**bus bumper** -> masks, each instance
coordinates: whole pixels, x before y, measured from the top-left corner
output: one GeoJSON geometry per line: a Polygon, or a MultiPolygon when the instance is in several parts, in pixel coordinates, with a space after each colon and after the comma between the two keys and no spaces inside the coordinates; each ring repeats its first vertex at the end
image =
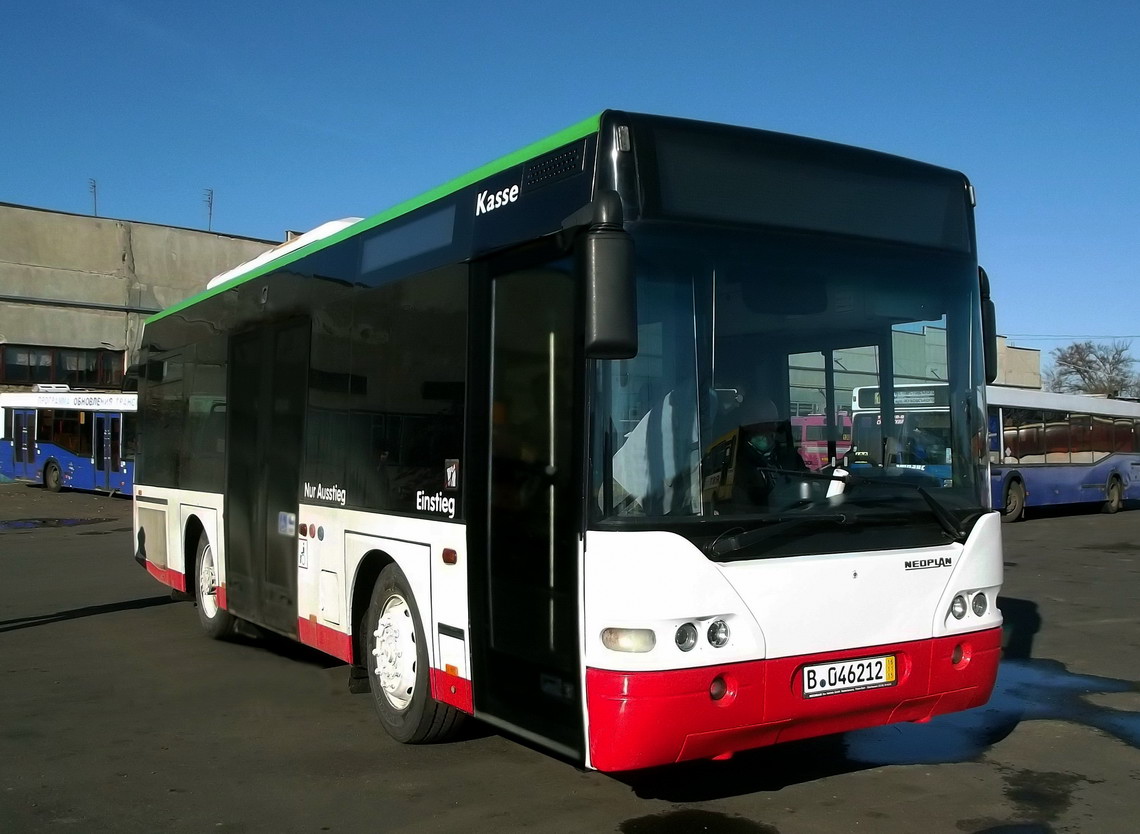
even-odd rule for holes
{"type": "Polygon", "coordinates": [[[1001,650],[1001,627],[956,636],[804,656],[659,672],[624,672],[587,668],[586,685],[591,765],[602,772],[630,770],[689,760],[727,757],[736,752],[783,742],[899,722],[924,722],[935,716],[983,705],[989,698],[995,682],[1001,650]],[[897,681],[893,686],[807,698],[802,696],[802,672],[804,665],[894,653],[897,666],[897,681]]]}

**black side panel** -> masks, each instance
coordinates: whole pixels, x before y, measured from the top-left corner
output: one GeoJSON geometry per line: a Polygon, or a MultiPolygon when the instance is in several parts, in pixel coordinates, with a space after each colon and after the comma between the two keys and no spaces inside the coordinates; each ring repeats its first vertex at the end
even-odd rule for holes
{"type": "Polygon", "coordinates": [[[236,337],[231,341],[229,389],[229,439],[227,446],[226,530],[227,540],[227,601],[232,613],[284,634],[297,636],[296,579],[296,520],[310,333],[308,320],[271,325],[236,337]]]}

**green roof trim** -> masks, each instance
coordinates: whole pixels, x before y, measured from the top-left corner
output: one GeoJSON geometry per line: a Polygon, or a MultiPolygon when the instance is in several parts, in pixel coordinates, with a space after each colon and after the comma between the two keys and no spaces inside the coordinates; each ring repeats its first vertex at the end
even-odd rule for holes
{"type": "Polygon", "coordinates": [[[567,128],[484,165],[417,196],[370,217],[364,219],[334,234],[287,253],[256,268],[182,301],[150,317],[145,323],[150,324],[244,283],[255,279],[332,245],[381,225],[458,191],[481,180],[572,142],[599,131],[602,113],[598,113],[567,128]]]}

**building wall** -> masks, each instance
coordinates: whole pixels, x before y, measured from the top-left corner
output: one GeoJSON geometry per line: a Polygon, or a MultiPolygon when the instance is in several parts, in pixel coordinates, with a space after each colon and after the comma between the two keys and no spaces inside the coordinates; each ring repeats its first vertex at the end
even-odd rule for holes
{"type": "Polygon", "coordinates": [[[1021,348],[1008,345],[1006,337],[998,336],[998,377],[995,384],[1004,386],[1037,389],[1042,389],[1041,359],[1041,351],[1033,348],[1021,348]]]}
{"type": "Polygon", "coordinates": [[[149,315],[203,290],[208,279],[273,247],[277,242],[144,223],[61,213],[0,203],[0,344],[123,351],[126,364],[135,361],[143,322],[149,315]]]}

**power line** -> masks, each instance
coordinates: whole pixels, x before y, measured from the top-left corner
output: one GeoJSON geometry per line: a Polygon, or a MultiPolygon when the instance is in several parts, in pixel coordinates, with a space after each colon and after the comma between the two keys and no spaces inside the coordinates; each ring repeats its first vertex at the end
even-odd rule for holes
{"type": "Polygon", "coordinates": [[[1071,334],[1000,334],[1008,338],[1014,338],[1024,340],[1053,340],[1060,339],[1119,340],[1140,339],[1140,334],[1126,335],[1071,334]]]}

